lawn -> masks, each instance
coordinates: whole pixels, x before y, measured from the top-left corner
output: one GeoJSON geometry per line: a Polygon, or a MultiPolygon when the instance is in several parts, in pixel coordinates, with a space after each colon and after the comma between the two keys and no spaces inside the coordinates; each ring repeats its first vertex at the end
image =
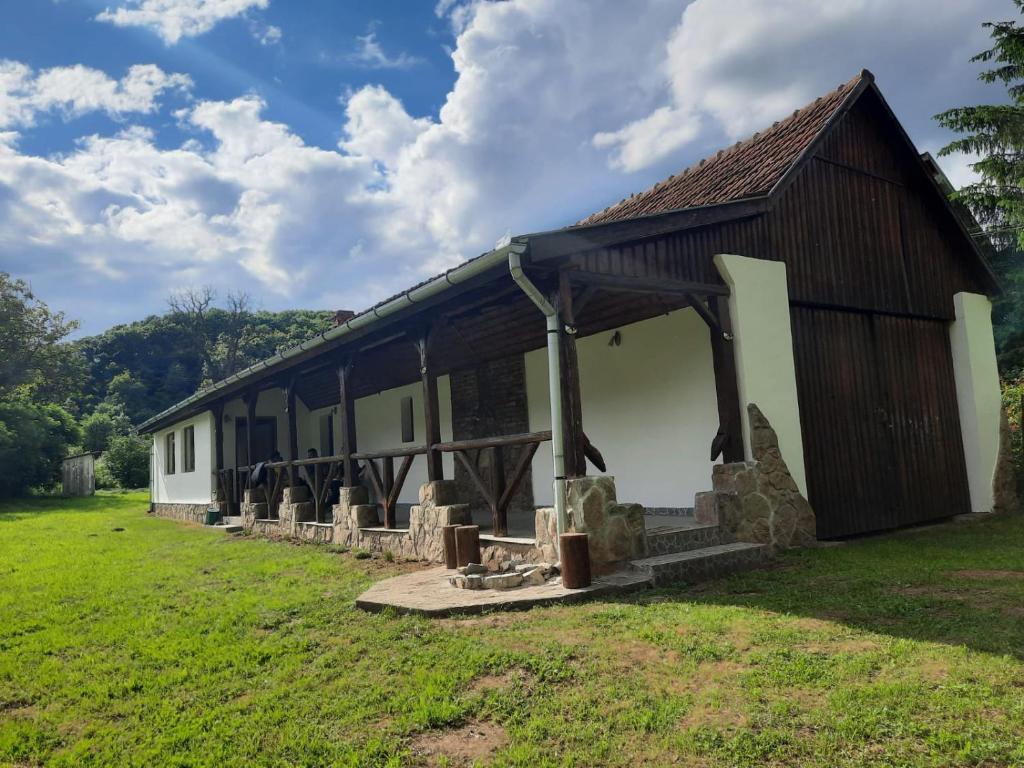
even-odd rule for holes
{"type": "Polygon", "coordinates": [[[561,765],[1024,766],[1024,518],[944,525],[786,555],[771,568],[696,588],[667,589],[576,606],[439,621],[358,612],[351,602],[371,582],[414,566],[302,546],[237,537],[145,516],[145,496],[134,494],[78,500],[34,500],[0,507],[0,765],[106,766],[361,765],[561,765]]]}

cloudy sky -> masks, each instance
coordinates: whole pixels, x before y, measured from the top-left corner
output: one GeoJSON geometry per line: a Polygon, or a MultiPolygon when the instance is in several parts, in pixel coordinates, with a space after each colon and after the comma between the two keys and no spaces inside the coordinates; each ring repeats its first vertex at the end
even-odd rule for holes
{"type": "MultiPolygon", "coordinates": [[[[490,247],[504,235],[561,227],[734,142],[868,68],[921,150],[935,151],[949,139],[930,118],[949,106],[1001,100],[1000,89],[980,84],[970,56],[987,45],[981,22],[1013,15],[1010,0],[476,0],[0,0],[0,269],[29,281],[41,299],[82,321],[82,333],[163,311],[169,291],[210,284],[222,294],[244,288],[261,307],[359,308],[490,247]]],[[[942,161],[955,183],[970,178],[964,158],[942,161]]]]}

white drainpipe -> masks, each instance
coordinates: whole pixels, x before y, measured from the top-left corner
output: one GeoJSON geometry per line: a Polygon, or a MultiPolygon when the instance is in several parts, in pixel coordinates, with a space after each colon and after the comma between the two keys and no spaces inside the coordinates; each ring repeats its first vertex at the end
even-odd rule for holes
{"type": "MultiPolygon", "coordinates": [[[[547,328],[547,341],[553,464],[554,481],[553,485],[557,532],[560,536],[567,528],[564,452],[564,438],[562,428],[562,405],[560,381],[560,320],[556,310],[524,272],[521,263],[521,248],[511,247],[508,254],[509,267],[512,278],[545,316],[547,328]]],[[[556,540],[555,547],[560,543],[556,540]]]]}

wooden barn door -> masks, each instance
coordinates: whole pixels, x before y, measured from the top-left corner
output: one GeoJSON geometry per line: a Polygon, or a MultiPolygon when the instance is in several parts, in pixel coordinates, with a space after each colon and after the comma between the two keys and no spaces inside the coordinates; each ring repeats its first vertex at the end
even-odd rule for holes
{"type": "Polygon", "coordinates": [[[944,322],[793,306],[791,311],[809,497],[818,517],[818,538],[830,538],[896,527],[969,511],[969,500],[947,327],[944,322]]]}

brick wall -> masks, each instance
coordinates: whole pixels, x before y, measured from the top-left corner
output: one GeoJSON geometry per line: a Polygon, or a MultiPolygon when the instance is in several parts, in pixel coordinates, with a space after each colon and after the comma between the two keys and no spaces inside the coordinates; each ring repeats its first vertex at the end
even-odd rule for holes
{"type": "MultiPolygon", "coordinates": [[[[453,438],[459,440],[523,433],[529,430],[525,380],[525,367],[523,355],[510,357],[450,374],[453,438]]],[[[486,509],[485,503],[465,469],[456,461],[455,476],[460,498],[470,503],[475,511],[486,509]]],[[[509,511],[532,511],[534,507],[531,476],[528,470],[515,494],[509,511]]],[[[521,447],[503,448],[506,479],[511,475],[520,455],[521,447]]],[[[485,481],[490,477],[490,460],[489,451],[470,453],[470,457],[477,461],[485,481]]]]}

